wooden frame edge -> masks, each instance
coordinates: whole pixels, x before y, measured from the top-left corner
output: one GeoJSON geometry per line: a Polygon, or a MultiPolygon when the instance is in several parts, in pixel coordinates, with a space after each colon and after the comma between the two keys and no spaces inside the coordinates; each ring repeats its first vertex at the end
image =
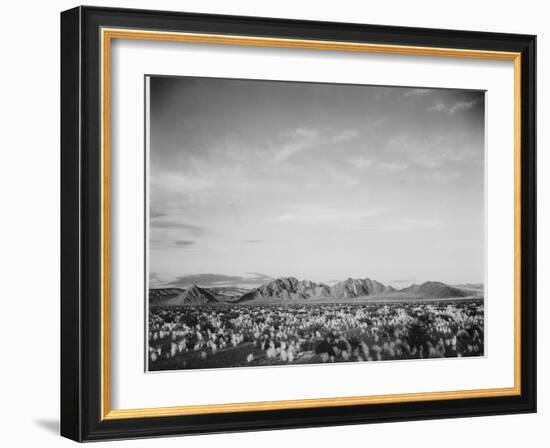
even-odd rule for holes
{"type": "Polygon", "coordinates": [[[299,409],[372,404],[404,403],[441,400],[514,396],[521,395],[521,100],[521,53],[513,52],[381,44],[359,43],[317,40],[254,37],[234,35],[152,31],[103,27],[100,34],[101,50],[100,60],[101,66],[101,228],[102,233],[101,244],[101,373],[100,420],[112,420],[225,413],[299,409]],[[229,404],[199,405],[114,410],[110,407],[110,237],[110,47],[112,39],[149,40],[285,48],[294,48],[332,51],[363,52],[423,56],[471,58],[514,61],[514,268],[515,282],[514,293],[514,387],[504,388],[347,397],[236,403],[229,404]]]}
{"type": "Polygon", "coordinates": [[[245,412],[319,408],[325,407],[354,406],[374,404],[409,403],[436,400],[449,400],[496,397],[520,395],[520,390],[514,386],[510,388],[502,388],[458,391],[382,395],[330,398],[323,398],[291,400],[233,403],[227,404],[182,406],[115,410],[111,410],[104,416],[104,420],[113,420],[137,418],[167,417],[174,416],[245,412]]]}

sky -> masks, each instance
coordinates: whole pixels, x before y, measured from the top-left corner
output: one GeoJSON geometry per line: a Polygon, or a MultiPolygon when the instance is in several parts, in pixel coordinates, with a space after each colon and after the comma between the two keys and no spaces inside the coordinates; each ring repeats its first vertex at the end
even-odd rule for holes
{"type": "Polygon", "coordinates": [[[399,287],[430,280],[453,284],[484,281],[484,199],[485,93],[481,91],[189,77],[150,77],[149,100],[149,268],[150,287],[202,285],[253,287],[278,277],[289,276],[330,284],[349,278],[370,278],[399,287]]]}

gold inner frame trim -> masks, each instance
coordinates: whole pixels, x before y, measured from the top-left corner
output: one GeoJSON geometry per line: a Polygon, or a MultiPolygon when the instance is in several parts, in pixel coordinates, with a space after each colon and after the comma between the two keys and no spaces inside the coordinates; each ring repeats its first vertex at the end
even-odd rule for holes
{"type": "Polygon", "coordinates": [[[378,44],[298,39],[287,39],[207,34],[151,31],[132,29],[101,28],[101,233],[101,353],[101,399],[100,411],[102,420],[176,416],[293,409],[391,403],[420,402],[425,401],[509,396],[521,394],[521,189],[521,53],[462,49],[378,44]],[[110,163],[110,52],[112,39],[121,39],[264,47],[306,49],[317,50],[393,54],[402,55],[501,60],[513,61],[514,65],[514,283],[514,387],[450,391],[324,398],[219,404],[127,409],[111,409],[110,368],[110,163]]]}

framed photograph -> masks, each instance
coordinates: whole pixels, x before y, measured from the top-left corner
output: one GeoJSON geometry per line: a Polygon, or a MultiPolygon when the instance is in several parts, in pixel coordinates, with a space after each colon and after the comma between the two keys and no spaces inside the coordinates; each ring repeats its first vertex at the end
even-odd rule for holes
{"type": "Polygon", "coordinates": [[[78,441],[536,412],[536,319],[535,36],[89,7],[79,7],[61,13],[61,272],[61,434],[78,441]]]}

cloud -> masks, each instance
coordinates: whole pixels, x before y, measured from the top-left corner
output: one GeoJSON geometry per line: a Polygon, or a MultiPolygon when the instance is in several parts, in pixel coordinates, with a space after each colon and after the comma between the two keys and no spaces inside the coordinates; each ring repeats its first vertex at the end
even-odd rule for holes
{"type": "Polygon", "coordinates": [[[369,118],[365,125],[366,127],[371,129],[374,128],[378,127],[385,122],[389,120],[389,117],[383,117],[372,119],[374,118],[369,117],[369,118]]]}
{"type": "Polygon", "coordinates": [[[332,143],[339,143],[347,141],[353,140],[359,137],[360,135],[359,131],[350,129],[346,129],[335,133],[331,136],[329,137],[329,141],[332,143]]]}
{"type": "Polygon", "coordinates": [[[411,168],[406,173],[410,178],[411,183],[420,180],[433,180],[440,183],[455,179],[467,173],[466,169],[474,169],[484,165],[484,141],[480,138],[473,138],[470,132],[462,132],[454,134],[442,134],[421,136],[410,134],[397,135],[389,139],[387,146],[387,151],[393,159],[384,168],[397,170],[411,168]],[[440,171],[434,174],[434,170],[440,171]]]}
{"type": "Polygon", "coordinates": [[[448,112],[452,115],[453,114],[458,111],[468,110],[469,109],[474,106],[477,102],[477,100],[473,100],[469,101],[463,101],[455,103],[454,105],[450,107],[448,112]]]}
{"type": "Polygon", "coordinates": [[[330,144],[338,144],[356,139],[360,136],[360,132],[353,129],[345,129],[337,131],[331,130],[321,132],[320,130],[308,128],[298,128],[290,132],[284,132],[280,134],[276,140],[282,141],[282,145],[278,146],[273,156],[273,160],[277,162],[284,162],[294,155],[305,150],[319,146],[330,144]]]}
{"type": "MultiPolygon", "coordinates": [[[[212,200],[219,196],[219,192],[238,194],[250,189],[253,182],[246,174],[247,169],[243,167],[244,163],[236,162],[227,155],[215,149],[210,148],[203,151],[202,158],[186,153],[183,149],[179,159],[166,169],[151,167],[151,184],[150,197],[151,203],[157,215],[177,214],[185,207],[196,207],[211,204],[212,200]]],[[[253,159],[253,154],[248,158],[253,159]]],[[[254,162],[250,160],[246,163],[254,162]]]]}
{"type": "Polygon", "coordinates": [[[426,109],[426,111],[431,112],[437,112],[446,110],[446,106],[441,102],[436,102],[438,103],[435,103],[431,106],[426,109]]]}
{"type": "Polygon", "coordinates": [[[442,112],[444,111],[451,115],[455,114],[456,112],[463,111],[467,110],[474,106],[479,100],[472,100],[470,101],[459,101],[451,105],[446,105],[440,101],[436,102],[426,109],[426,111],[431,112],[442,112]]]}
{"type": "Polygon", "coordinates": [[[409,166],[408,164],[395,162],[383,162],[378,164],[379,167],[386,170],[391,171],[401,171],[406,170],[409,166]]]}
{"type": "Polygon", "coordinates": [[[405,218],[402,222],[408,225],[412,228],[432,228],[439,227],[440,223],[439,221],[433,220],[418,219],[412,218],[405,218]]]}
{"type": "Polygon", "coordinates": [[[416,88],[413,89],[406,89],[403,95],[405,97],[413,97],[422,96],[426,95],[432,91],[434,89],[416,88]]]}
{"type": "Polygon", "coordinates": [[[255,287],[273,280],[273,278],[267,275],[260,273],[248,273],[248,276],[227,275],[208,273],[202,273],[200,274],[196,274],[179,276],[169,282],[166,286],[177,287],[188,287],[194,285],[194,284],[205,287],[227,286],[248,287],[255,287]]]}
{"type": "Polygon", "coordinates": [[[474,161],[483,162],[483,148],[479,148],[471,147],[466,144],[463,146],[458,145],[454,142],[450,141],[447,139],[440,139],[431,143],[430,146],[437,148],[437,151],[424,152],[418,155],[412,162],[417,165],[428,168],[438,168],[450,164],[454,164],[469,161],[474,161]],[[453,142],[456,146],[453,147],[453,142]]]}
{"type": "Polygon", "coordinates": [[[196,241],[190,240],[175,240],[165,237],[159,238],[150,238],[149,243],[149,247],[154,250],[163,249],[173,249],[184,248],[189,247],[197,243],[196,241]]]}
{"type": "Polygon", "coordinates": [[[177,246],[180,246],[185,247],[190,246],[195,244],[195,241],[183,240],[177,240],[173,243],[177,246]]]}
{"type": "Polygon", "coordinates": [[[410,284],[415,282],[417,280],[413,278],[414,279],[404,279],[390,280],[386,281],[389,283],[398,284],[410,284]]]}
{"type": "Polygon", "coordinates": [[[348,160],[349,163],[359,169],[364,169],[370,167],[375,161],[375,159],[371,158],[366,158],[362,156],[359,156],[359,157],[348,160]]]}
{"type": "Polygon", "coordinates": [[[404,232],[420,230],[425,230],[434,229],[440,227],[441,222],[434,220],[430,220],[411,218],[402,218],[394,221],[389,220],[381,225],[377,226],[377,230],[394,231],[404,232]]]}
{"type": "Polygon", "coordinates": [[[373,167],[389,171],[401,171],[405,170],[409,168],[409,164],[396,162],[389,162],[377,161],[373,158],[366,158],[360,155],[359,157],[348,160],[348,163],[359,169],[365,169],[371,167],[373,167]]]}
{"type": "Polygon", "coordinates": [[[157,218],[165,216],[165,213],[158,211],[152,208],[151,209],[149,213],[150,218],[157,218]]]}
{"type": "Polygon", "coordinates": [[[189,193],[202,191],[214,188],[216,185],[215,179],[204,176],[199,173],[189,174],[191,173],[162,173],[151,177],[151,188],[157,188],[166,191],[178,192],[179,193],[184,192],[189,193]]]}
{"type": "Polygon", "coordinates": [[[292,223],[304,225],[331,225],[354,226],[361,225],[371,218],[378,216],[387,212],[385,209],[373,209],[363,212],[340,210],[322,207],[310,207],[309,209],[301,210],[282,214],[275,217],[269,221],[283,224],[288,223],[292,223]]]}
{"type": "Polygon", "coordinates": [[[256,244],[261,243],[264,241],[262,240],[250,239],[252,240],[244,240],[241,242],[245,243],[250,244],[256,244]]]}
{"type": "Polygon", "coordinates": [[[208,228],[204,226],[197,225],[189,223],[180,219],[176,217],[172,217],[164,218],[162,219],[151,219],[150,224],[150,228],[165,229],[182,229],[186,230],[191,234],[196,236],[200,236],[208,233],[208,228]]]}
{"type": "Polygon", "coordinates": [[[277,162],[283,162],[295,154],[313,146],[319,140],[319,131],[312,129],[298,128],[291,132],[282,134],[283,138],[287,140],[275,154],[273,158],[277,162]]]}
{"type": "Polygon", "coordinates": [[[149,276],[149,287],[152,288],[165,287],[172,279],[164,275],[157,272],[151,272],[149,276]]]}
{"type": "Polygon", "coordinates": [[[460,178],[460,174],[458,171],[436,170],[427,173],[426,178],[428,180],[434,181],[434,182],[442,184],[446,184],[451,182],[460,178]]]}

